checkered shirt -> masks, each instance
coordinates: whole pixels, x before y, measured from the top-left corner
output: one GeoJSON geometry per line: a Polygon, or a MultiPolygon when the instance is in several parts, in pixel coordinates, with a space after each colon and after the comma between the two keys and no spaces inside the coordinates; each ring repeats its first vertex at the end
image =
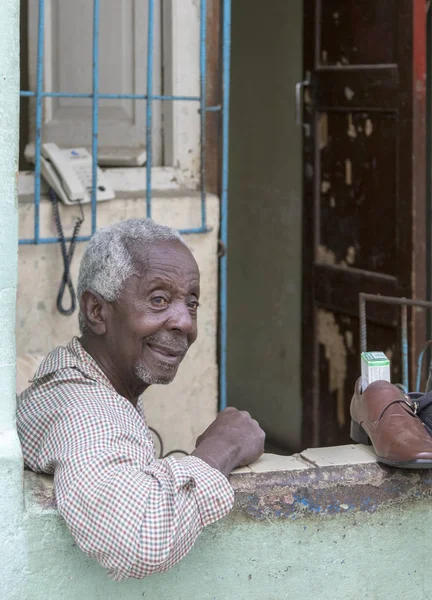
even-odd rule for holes
{"type": "Polygon", "coordinates": [[[233,491],[225,476],[196,457],[156,459],[154,444],[139,401],[136,409],[127,399],[118,394],[106,376],[75,337],[66,347],[58,347],[45,358],[28,388],[18,397],[17,425],[25,462],[33,471],[54,474],[54,485],[57,507],[78,545],[85,553],[99,561],[113,579],[118,581],[128,577],[142,578],[153,573],[167,570],[185,556],[204,527],[226,515],[233,506],[233,491]]]}

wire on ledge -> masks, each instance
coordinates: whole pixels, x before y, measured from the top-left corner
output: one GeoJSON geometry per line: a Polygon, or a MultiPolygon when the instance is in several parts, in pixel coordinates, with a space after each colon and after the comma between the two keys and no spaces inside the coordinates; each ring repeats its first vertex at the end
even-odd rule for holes
{"type": "Polygon", "coordinates": [[[163,459],[169,457],[170,455],[177,454],[182,454],[186,456],[190,455],[189,454],[183,450],[179,449],[175,449],[165,454],[164,453],[164,446],[162,438],[158,431],[151,427],[149,427],[149,429],[156,437],[160,446],[159,459],[163,459]]]}

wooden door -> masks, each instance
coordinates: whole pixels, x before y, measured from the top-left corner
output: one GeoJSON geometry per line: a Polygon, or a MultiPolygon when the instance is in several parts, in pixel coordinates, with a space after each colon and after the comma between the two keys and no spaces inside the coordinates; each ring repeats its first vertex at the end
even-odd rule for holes
{"type": "MultiPolygon", "coordinates": [[[[358,308],[358,293],[364,292],[416,298],[425,298],[425,155],[426,6],[424,0],[304,0],[304,77],[311,83],[304,91],[304,195],[302,379],[303,389],[303,445],[325,446],[349,442],[349,407],[354,383],[359,374],[360,364],[358,308]]],[[[392,359],[392,380],[400,380],[400,337],[398,309],[372,304],[368,306],[368,350],[384,350],[392,359]]],[[[424,319],[418,313],[410,328],[410,339],[413,352],[423,338],[424,319]]]]}

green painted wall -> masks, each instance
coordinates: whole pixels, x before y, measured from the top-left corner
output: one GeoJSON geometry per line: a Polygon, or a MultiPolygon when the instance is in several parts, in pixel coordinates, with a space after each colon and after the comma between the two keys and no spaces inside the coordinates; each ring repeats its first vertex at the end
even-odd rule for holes
{"type": "Polygon", "coordinates": [[[262,0],[234,0],[232,10],[232,45],[230,145],[229,213],[228,278],[228,336],[227,361],[228,400],[231,405],[250,411],[265,429],[271,440],[294,451],[300,449],[301,415],[300,376],[301,273],[301,181],[302,173],[301,128],[296,125],[295,102],[295,84],[302,79],[302,0],[272,0],[264,5],[262,0]]]}
{"type": "Polygon", "coordinates": [[[432,597],[432,570],[430,566],[430,533],[432,526],[432,509],[428,500],[393,505],[391,509],[382,508],[372,513],[355,513],[288,519],[272,519],[256,521],[236,513],[205,531],[187,557],[169,572],[152,576],[142,581],[133,580],[117,583],[109,581],[103,569],[79,552],[61,520],[53,514],[28,514],[26,522],[26,540],[28,548],[25,566],[17,578],[16,587],[9,596],[0,596],[6,600],[95,600],[142,600],[331,600],[419,600],[432,597]]]}

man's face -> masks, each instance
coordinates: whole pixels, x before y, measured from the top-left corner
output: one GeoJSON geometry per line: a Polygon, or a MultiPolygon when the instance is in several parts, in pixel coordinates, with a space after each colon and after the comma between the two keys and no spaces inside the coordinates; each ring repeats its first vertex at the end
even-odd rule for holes
{"type": "Polygon", "coordinates": [[[139,248],[135,246],[132,253],[141,273],[128,278],[119,299],[112,304],[107,324],[107,335],[106,340],[122,371],[129,378],[148,384],[166,384],[172,381],[190,345],[197,339],[197,313],[199,294],[199,272],[198,267],[190,251],[180,242],[167,242],[139,248]]]}

